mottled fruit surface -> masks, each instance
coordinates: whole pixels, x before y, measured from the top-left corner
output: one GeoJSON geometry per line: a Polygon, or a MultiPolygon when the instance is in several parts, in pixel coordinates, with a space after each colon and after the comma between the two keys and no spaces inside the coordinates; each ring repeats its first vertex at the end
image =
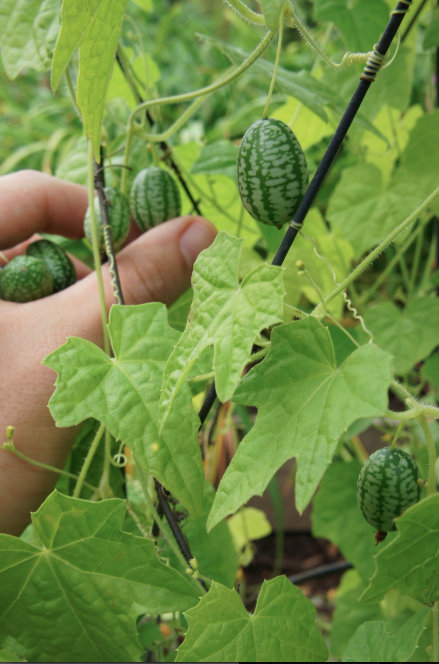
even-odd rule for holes
{"type": "Polygon", "coordinates": [[[280,228],[287,222],[291,221],[306,190],[308,179],[308,170],[305,156],[298,140],[290,128],[280,120],[269,118],[263,118],[252,124],[243,137],[238,154],[237,167],[238,188],[243,204],[249,213],[258,221],[280,228]]]}
{"type": "MultiPolygon", "coordinates": [[[[130,206],[129,197],[112,187],[105,187],[104,191],[106,197],[108,214],[114,250],[120,249],[128,234],[130,227],[130,206]]],[[[96,218],[99,247],[99,252],[104,254],[105,248],[104,232],[103,228],[100,209],[99,198],[96,196],[94,200],[94,209],[96,218]]],[[[84,219],[84,234],[91,243],[92,241],[90,210],[88,207],[84,219]]]]}
{"type": "Polygon", "coordinates": [[[26,254],[40,259],[45,263],[52,275],[53,279],[53,292],[57,292],[64,289],[76,282],[76,271],[72,261],[64,250],[52,241],[46,239],[42,239],[32,243],[26,248],[26,254]]]}
{"type": "Polygon", "coordinates": [[[131,212],[136,223],[141,230],[145,231],[163,222],[179,216],[181,212],[181,199],[177,183],[170,173],[160,167],[149,167],[139,172],[134,179],[130,195],[131,207],[131,212]]]}
{"type": "Polygon", "coordinates": [[[399,449],[392,449],[387,447],[376,451],[367,459],[360,472],[357,485],[357,495],[359,506],[363,515],[368,522],[379,531],[386,532],[395,529],[393,519],[399,516],[410,506],[418,501],[420,494],[420,487],[418,483],[419,474],[417,465],[407,453],[399,449]]]}
{"type": "Polygon", "coordinates": [[[0,272],[0,295],[2,299],[17,302],[25,302],[35,300],[46,296],[52,294],[53,290],[53,278],[46,264],[41,259],[26,255],[14,257],[0,272]]]}

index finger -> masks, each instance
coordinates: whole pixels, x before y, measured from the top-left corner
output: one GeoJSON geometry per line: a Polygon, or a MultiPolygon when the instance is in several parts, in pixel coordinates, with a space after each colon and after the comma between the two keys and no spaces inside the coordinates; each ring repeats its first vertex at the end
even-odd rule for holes
{"type": "Polygon", "coordinates": [[[65,181],[48,174],[30,170],[24,170],[11,174],[0,176],[0,247],[5,249],[25,240],[34,234],[42,232],[61,235],[71,238],[79,238],[83,236],[83,221],[88,203],[87,187],[65,181]]]}

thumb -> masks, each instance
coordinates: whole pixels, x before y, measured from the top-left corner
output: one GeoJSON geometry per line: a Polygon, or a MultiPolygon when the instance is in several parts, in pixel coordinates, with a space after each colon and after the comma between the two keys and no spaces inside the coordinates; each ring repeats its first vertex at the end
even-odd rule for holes
{"type": "MultiPolygon", "coordinates": [[[[211,244],[217,232],[211,223],[201,217],[187,216],[166,222],[145,233],[127,246],[118,254],[117,263],[123,296],[125,304],[138,304],[146,302],[158,301],[170,305],[189,287],[193,265],[199,253],[211,244]]],[[[108,270],[108,266],[104,266],[104,274],[108,270]]],[[[110,292],[110,303],[114,300],[110,292]]]]}
{"type": "MultiPolygon", "coordinates": [[[[175,301],[190,285],[193,264],[199,253],[210,245],[216,234],[216,230],[211,223],[201,217],[185,216],[166,222],[148,231],[125,247],[117,256],[117,266],[125,304],[138,304],[155,301],[168,305],[175,301]]],[[[63,343],[66,337],[74,335],[83,337],[98,344],[102,343],[102,329],[96,273],[92,272],[72,286],[45,299],[46,319],[57,321],[57,343],[63,343]]],[[[115,302],[108,263],[102,269],[106,301],[108,309],[115,302]]]]}

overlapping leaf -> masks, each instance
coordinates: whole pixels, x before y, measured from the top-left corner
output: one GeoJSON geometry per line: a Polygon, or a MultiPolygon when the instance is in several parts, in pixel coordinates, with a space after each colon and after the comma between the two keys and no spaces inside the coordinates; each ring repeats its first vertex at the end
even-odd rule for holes
{"type": "Polygon", "coordinates": [[[65,70],[75,51],[79,48],[79,73],[77,83],[77,101],[82,113],[86,131],[92,143],[96,159],[99,159],[100,136],[107,90],[114,64],[116,48],[127,0],[63,0],[61,29],[53,58],[52,73],[52,87],[56,89],[65,70]]]}
{"type": "Polygon", "coordinates": [[[383,621],[371,621],[359,626],[349,643],[343,657],[342,662],[402,662],[409,661],[417,646],[425,627],[426,621],[431,611],[425,606],[405,622],[396,633],[391,634],[383,621]]]}
{"type": "Polygon", "coordinates": [[[139,661],[143,649],[137,639],[136,620],[139,614],[184,610],[197,604],[198,589],[186,576],[158,561],[152,541],[123,532],[121,528],[125,512],[125,501],[113,499],[96,503],[72,498],[53,492],[33,517],[33,527],[30,542],[8,535],[0,535],[0,640],[9,637],[18,639],[25,648],[28,661],[139,661]]]}
{"type": "Polygon", "coordinates": [[[208,522],[208,528],[243,504],[252,496],[261,494],[274,474],[288,458],[297,457],[296,487],[296,507],[302,512],[309,502],[324,472],[331,460],[340,435],[355,419],[382,415],[387,406],[387,391],[390,380],[390,355],[369,344],[354,351],[340,366],[336,366],[334,351],[328,330],[312,317],[275,328],[272,335],[272,347],[266,359],[247,374],[233,397],[238,402],[259,407],[255,425],[239,446],[219,486],[208,522]]]}
{"type": "Polygon", "coordinates": [[[396,372],[403,375],[410,371],[418,361],[426,358],[437,345],[439,324],[439,299],[430,297],[419,297],[409,302],[405,308],[401,309],[391,302],[383,302],[371,307],[366,311],[364,316],[366,324],[373,334],[377,344],[394,356],[394,367],[396,372]]]}
{"type": "Polygon", "coordinates": [[[166,421],[175,406],[174,402],[193,364],[208,346],[214,345],[214,364],[216,387],[219,398],[224,401],[231,397],[240,378],[243,369],[250,356],[252,345],[258,333],[263,329],[281,320],[283,292],[280,268],[263,264],[238,283],[238,265],[242,241],[222,232],[217,237],[212,245],[199,256],[195,264],[192,278],[194,297],[186,328],[176,345],[165,368],[160,408],[162,421],[166,421]]]}
{"type": "Polygon", "coordinates": [[[208,594],[203,597],[198,605],[186,613],[189,628],[185,640],[178,650],[176,660],[180,662],[310,662],[326,661],[328,653],[323,639],[315,624],[315,608],[299,589],[291,584],[285,577],[277,577],[263,583],[254,614],[248,614],[237,593],[214,582],[208,594]]]}
{"type": "Polygon", "coordinates": [[[397,589],[423,603],[430,604],[439,599],[439,550],[438,546],[439,534],[439,494],[435,494],[414,505],[396,520],[398,536],[378,553],[376,559],[377,569],[361,599],[368,601],[375,601],[379,599],[390,589],[397,589]]]}
{"type": "Polygon", "coordinates": [[[40,71],[49,70],[53,47],[59,26],[59,0],[3,0],[0,4],[0,44],[3,64],[9,77],[14,78],[25,68],[30,67],[40,71]]]}
{"type": "Polygon", "coordinates": [[[58,372],[56,390],[48,405],[58,426],[71,426],[91,417],[105,423],[115,438],[130,444],[138,462],[158,479],[193,513],[200,514],[202,507],[203,485],[203,471],[197,436],[198,420],[192,405],[190,392],[186,384],[176,395],[176,406],[159,436],[158,429],[158,406],[164,367],[168,357],[178,338],[178,332],[168,325],[165,306],[156,302],[135,306],[113,306],[110,314],[109,331],[115,358],[110,358],[99,347],[83,339],[72,337],[61,347],[46,358],[45,364],[58,372]]]}

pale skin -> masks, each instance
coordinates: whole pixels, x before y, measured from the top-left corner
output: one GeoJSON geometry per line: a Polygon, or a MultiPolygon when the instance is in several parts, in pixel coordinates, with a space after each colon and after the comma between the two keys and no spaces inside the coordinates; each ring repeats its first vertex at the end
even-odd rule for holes
{"type": "MultiPolygon", "coordinates": [[[[56,373],[40,363],[52,351],[64,343],[67,337],[76,335],[102,345],[102,327],[96,273],[75,259],[78,280],[72,286],[51,296],[27,303],[0,301],[0,363],[2,379],[0,386],[0,442],[6,440],[6,426],[15,426],[14,445],[27,456],[56,468],[63,468],[76,434],[76,429],[56,428],[47,406],[55,384],[56,373]]],[[[208,221],[199,217],[185,216],[165,223],[142,235],[133,228],[128,241],[118,255],[118,266],[125,304],[159,301],[169,305],[189,287],[193,264],[199,252],[211,244],[215,236],[215,229],[208,221]]],[[[15,255],[23,253],[28,243],[38,238],[38,233],[45,232],[76,238],[83,237],[82,224],[88,201],[86,188],[34,171],[22,171],[0,177],[0,252],[9,260],[15,255]]],[[[19,535],[30,521],[30,513],[36,510],[53,488],[58,478],[55,473],[37,468],[7,451],[0,449],[0,532],[19,535]]],[[[108,267],[102,267],[108,309],[114,302],[108,267]]],[[[1,257],[0,266],[6,262],[1,257]]]]}

